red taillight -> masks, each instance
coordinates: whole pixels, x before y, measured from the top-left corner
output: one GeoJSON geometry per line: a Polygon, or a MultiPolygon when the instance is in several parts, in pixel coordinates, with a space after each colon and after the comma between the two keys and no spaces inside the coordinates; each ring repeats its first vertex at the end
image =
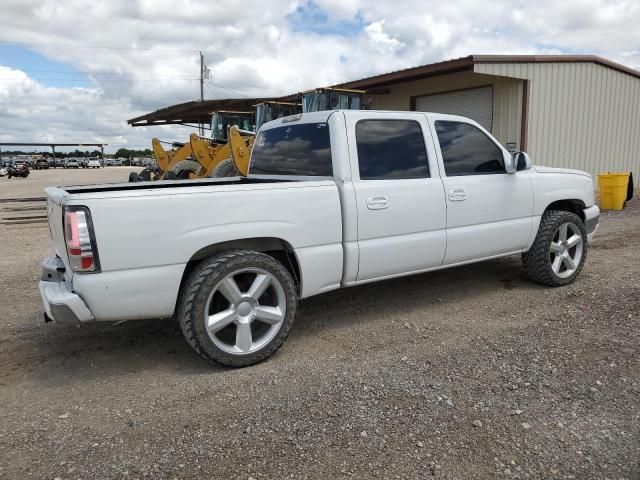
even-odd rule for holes
{"type": "Polygon", "coordinates": [[[70,266],[74,272],[93,272],[97,271],[97,263],[95,259],[98,253],[94,251],[94,246],[92,240],[92,230],[89,211],[84,207],[71,207],[65,211],[64,221],[65,225],[65,237],[70,266]]]}

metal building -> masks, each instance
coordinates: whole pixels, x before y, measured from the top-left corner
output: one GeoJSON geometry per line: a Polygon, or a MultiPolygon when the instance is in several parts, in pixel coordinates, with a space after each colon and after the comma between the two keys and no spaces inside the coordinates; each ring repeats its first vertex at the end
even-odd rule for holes
{"type": "Polygon", "coordinates": [[[431,111],[464,115],[474,119],[487,128],[509,149],[527,151],[535,164],[584,170],[594,175],[608,171],[632,171],[637,186],[640,174],[640,72],[596,56],[529,56],[474,55],[458,59],[422,66],[345,83],[341,87],[381,92],[370,95],[371,109],[431,111]]]}
{"type": "MultiPolygon", "coordinates": [[[[610,171],[631,171],[637,187],[640,177],[640,72],[597,56],[587,55],[556,56],[538,55],[473,55],[466,57],[402,70],[340,84],[335,87],[366,90],[365,103],[371,109],[428,111],[457,114],[473,118],[493,133],[509,150],[527,150],[535,164],[584,170],[592,174],[610,171]]],[[[134,126],[197,122],[207,123],[213,110],[229,108],[230,102],[245,102],[241,105],[248,110],[259,99],[224,99],[175,105],[128,121],[134,126]]],[[[295,94],[271,100],[296,100],[295,94]]]]}

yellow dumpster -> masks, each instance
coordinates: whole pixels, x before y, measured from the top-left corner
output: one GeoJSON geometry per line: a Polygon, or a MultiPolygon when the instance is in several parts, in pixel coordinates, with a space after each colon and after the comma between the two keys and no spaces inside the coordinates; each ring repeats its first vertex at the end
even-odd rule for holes
{"type": "Polygon", "coordinates": [[[629,179],[630,173],[612,173],[598,174],[600,197],[600,208],[604,210],[622,210],[627,199],[629,184],[629,179]]]}

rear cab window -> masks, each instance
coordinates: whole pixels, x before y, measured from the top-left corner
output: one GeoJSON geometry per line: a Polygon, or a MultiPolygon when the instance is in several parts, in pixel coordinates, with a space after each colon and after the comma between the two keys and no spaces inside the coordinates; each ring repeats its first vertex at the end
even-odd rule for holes
{"type": "Polygon", "coordinates": [[[332,178],[333,174],[329,128],[326,122],[320,123],[306,123],[285,125],[261,131],[258,135],[253,147],[249,174],[254,175],[320,176],[332,178]]]}

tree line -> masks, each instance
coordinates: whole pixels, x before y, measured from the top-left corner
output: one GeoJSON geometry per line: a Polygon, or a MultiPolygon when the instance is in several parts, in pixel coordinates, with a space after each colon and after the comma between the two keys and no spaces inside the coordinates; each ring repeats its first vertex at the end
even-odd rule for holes
{"type": "MultiPolygon", "coordinates": [[[[153,157],[153,153],[151,149],[140,150],[119,148],[114,154],[105,154],[105,157],[121,158],[142,157],[153,157]]],[[[67,158],[77,158],[98,157],[102,156],[100,150],[88,151],[89,150],[81,151],[77,149],[75,151],[67,152],[55,152],[55,157],[60,159],[67,158]]],[[[15,155],[38,155],[50,158],[53,156],[51,151],[29,151],[29,152],[18,150],[2,150],[1,154],[4,157],[15,155]]]]}

